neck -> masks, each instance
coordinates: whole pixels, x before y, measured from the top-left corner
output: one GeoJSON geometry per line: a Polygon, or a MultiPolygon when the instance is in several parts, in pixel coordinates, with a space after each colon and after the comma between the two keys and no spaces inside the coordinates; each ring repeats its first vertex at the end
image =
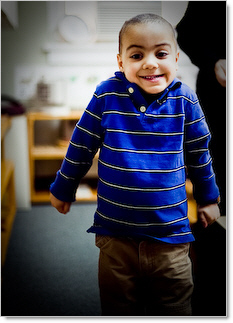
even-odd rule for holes
{"type": "Polygon", "coordinates": [[[161,96],[164,91],[160,92],[161,93],[152,94],[148,93],[141,89],[140,90],[140,91],[143,96],[147,102],[149,104],[150,104],[156,100],[161,96]]]}

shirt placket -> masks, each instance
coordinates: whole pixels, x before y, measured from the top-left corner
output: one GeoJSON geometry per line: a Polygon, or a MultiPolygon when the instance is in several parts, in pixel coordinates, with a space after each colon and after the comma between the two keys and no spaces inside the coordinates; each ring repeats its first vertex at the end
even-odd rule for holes
{"type": "Polygon", "coordinates": [[[129,94],[130,98],[132,101],[136,109],[140,112],[141,118],[142,119],[144,119],[145,113],[147,110],[148,106],[146,101],[142,95],[137,88],[136,84],[131,84],[131,83],[127,85],[127,90],[129,94]]]}

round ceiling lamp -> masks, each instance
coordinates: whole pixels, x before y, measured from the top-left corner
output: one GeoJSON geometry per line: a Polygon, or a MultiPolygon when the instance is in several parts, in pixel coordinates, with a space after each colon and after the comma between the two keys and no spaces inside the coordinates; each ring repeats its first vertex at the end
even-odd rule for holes
{"type": "Polygon", "coordinates": [[[65,16],[61,22],[60,23],[58,28],[59,30],[60,35],[68,42],[75,43],[82,41],[88,41],[89,39],[89,32],[87,26],[83,20],[76,16],[74,16],[68,15],[70,16],[65,16]]]}

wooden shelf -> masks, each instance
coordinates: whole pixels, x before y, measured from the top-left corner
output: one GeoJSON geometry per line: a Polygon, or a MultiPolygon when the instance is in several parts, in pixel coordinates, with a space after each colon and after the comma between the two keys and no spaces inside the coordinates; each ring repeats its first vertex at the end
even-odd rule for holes
{"type": "Polygon", "coordinates": [[[191,182],[188,178],[186,181],[186,192],[188,200],[188,216],[190,224],[191,225],[195,224],[198,220],[197,211],[197,205],[195,200],[193,196],[193,187],[191,182]]]}
{"type": "Polygon", "coordinates": [[[1,256],[2,262],[1,260],[2,267],[4,263],[6,256],[9,241],[16,212],[15,192],[14,179],[14,166],[12,162],[8,160],[3,160],[1,167],[2,174],[1,172],[1,256]]]}
{"type": "MultiPolygon", "coordinates": [[[[44,146],[40,145],[32,147],[31,150],[31,157],[35,159],[36,160],[50,160],[55,159],[55,160],[59,159],[63,159],[67,151],[68,144],[67,143],[67,147],[63,147],[50,145],[44,146]]],[[[96,158],[98,158],[98,152],[95,157],[96,158]]]]}
{"type": "MultiPolygon", "coordinates": [[[[34,203],[41,203],[42,201],[47,203],[50,202],[50,196],[48,191],[38,191],[31,196],[31,201],[34,203]]],[[[86,197],[88,198],[82,197],[81,197],[77,199],[77,202],[82,202],[80,203],[87,202],[96,202],[97,200],[97,194],[96,190],[92,190],[92,194],[91,197],[86,197]]]]}
{"type": "Polygon", "coordinates": [[[66,153],[67,149],[68,148],[62,147],[54,146],[50,145],[52,146],[35,146],[31,148],[31,154],[32,158],[39,160],[46,160],[59,159],[63,159],[66,153]]]}
{"type": "Polygon", "coordinates": [[[14,164],[9,160],[5,160],[4,147],[4,138],[7,132],[11,125],[11,119],[6,116],[2,116],[1,121],[1,265],[3,266],[5,261],[8,245],[15,216],[16,210],[15,188],[14,181],[14,164]]]}
{"type": "Polygon", "coordinates": [[[4,195],[11,177],[14,170],[14,166],[12,162],[9,160],[5,160],[1,162],[1,198],[3,198],[3,194],[4,195]]]}
{"type": "MultiPolygon", "coordinates": [[[[52,144],[44,145],[35,144],[35,131],[39,131],[39,127],[35,127],[35,122],[41,121],[66,120],[74,120],[78,121],[81,117],[84,111],[73,111],[66,114],[54,115],[50,113],[37,111],[28,113],[28,131],[29,153],[30,175],[31,200],[33,203],[48,202],[50,201],[48,191],[40,191],[36,184],[36,180],[38,184],[38,180],[36,170],[36,162],[41,161],[47,162],[57,160],[62,160],[65,156],[69,142],[57,138],[57,145],[52,144]]],[[[94,178],[97,178],[97,155],[93,163],[92,167],[86,176],[89,181],[94,178]]],[[[79,201],[96,201],[96,192],[94,192],[86,198],[78,198],[79,201]]],[[[53,173],[55,174],[58,169],[53,173]]]]}
{"type": "Polygon", "coordinates": [[[81,110],[79,111],[72,111],[68,112],[65,114],[55,114],[47,112],[48,113],[44,112],[37,111],[28,113],[28,119],[31,120],[37,121],[41,120],[79,120],[81,117],[83,113],[83,111],[81,110]]]}

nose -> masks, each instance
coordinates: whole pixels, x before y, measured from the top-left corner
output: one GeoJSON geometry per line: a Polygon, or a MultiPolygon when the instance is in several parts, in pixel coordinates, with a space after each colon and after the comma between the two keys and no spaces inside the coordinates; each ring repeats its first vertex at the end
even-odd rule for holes
{"type": "Polygon", "coordinates": [[[151,55],[150,55],[146,57],[142,67],[144,68],[142,69],[152,69],[156,68],[156,70],[159,66],[159,65],[155,56],[153,55],[155,54],[151,55]]]}

